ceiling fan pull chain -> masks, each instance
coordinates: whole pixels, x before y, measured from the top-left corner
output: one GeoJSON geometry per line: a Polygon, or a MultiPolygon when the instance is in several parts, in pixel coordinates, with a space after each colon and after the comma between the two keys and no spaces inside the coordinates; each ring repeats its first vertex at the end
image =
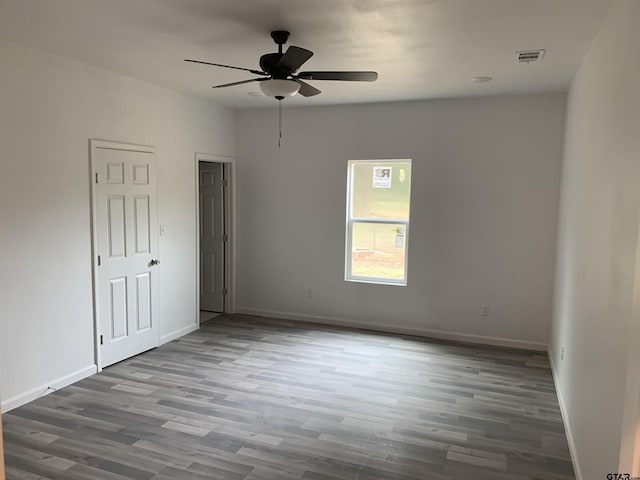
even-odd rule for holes
{"type": "Polygon", "coordinates": [[[282,99],[278,99],[279,119],[279,134],[278,145],[279,149],[281,147],[282,131],[282,99]]]}

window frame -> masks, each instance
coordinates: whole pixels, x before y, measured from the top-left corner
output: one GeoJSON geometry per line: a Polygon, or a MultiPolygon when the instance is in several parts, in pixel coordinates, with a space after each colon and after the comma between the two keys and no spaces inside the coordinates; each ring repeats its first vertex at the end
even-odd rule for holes
{"type": "Polygon", "coordinates": [[[408,268],[408,246],[411,209],[411,183],[409,187],[409,212],[408,219],[363,217],[353,217],[352,212],[353,206],[352,197],[354,178],[353,172],[354,166],[359,164],[400,163],[409,163],[413,168],[412,159],[368,159],[366,160],[348,160],[347,165],[346,220],[345,245],[345,275],[344,280],[350,282],[374,284],[398,286],[407,286],[408,268]],[[353,228],[355,223],[374,224],[383,224],[403,225],[405,230],[404,239],[404,275],[403,279],[394,279],[383,277],[357,276],[352,274],[353,246],[353,228]]]}

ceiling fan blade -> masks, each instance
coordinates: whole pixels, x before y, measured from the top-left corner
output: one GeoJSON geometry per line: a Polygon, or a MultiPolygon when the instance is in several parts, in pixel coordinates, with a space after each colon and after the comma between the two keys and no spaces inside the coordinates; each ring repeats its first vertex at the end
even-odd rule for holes
{"type": "Polygon", "coordinates": [[[254,82],[265,80],[266,79],[260,78],[254,78],[256,79],[252,79],[241,81],[224,84],[212,86],[212,88],[219,88],[232,86],[244,84],[254,82]]]}
{"type": "Polygon", "coordinates": [[[321,93],[321,90],[320,90],[305,82],[301,80],[297,79],[296,80],[300,85],[300,90],[297,92],[301,95],[305,97],[309,97],[317,95],[321,93]]]}
{"type": "Polygon", "coordinates": [[[202,64],[221,67],[234,69],[239,70],[247,71],[258,75],[268,75],[267,73],[257,70],[227,65],[208,62],[196,60],[188,59],[183,60],[187,62],[197,63],[202,64]]]}
{"type": "Polygon", "coordinates": [[[286,70],[293,72],[297,71],[298,68],[310,58],[313,56],[313,52],[299,47],[294,46],[290,46],[280,60],[277,65],[279,69],[286,70]]]}
{"type": "Polygon", "coordinates": [[[377,80],[378,76],[377,72],[371,71],[307,71],[305,72],[300,72],[297,76],[298,78],[306,80],[328,80],[351,81],[360,81],[371,82],[377,80]]]}

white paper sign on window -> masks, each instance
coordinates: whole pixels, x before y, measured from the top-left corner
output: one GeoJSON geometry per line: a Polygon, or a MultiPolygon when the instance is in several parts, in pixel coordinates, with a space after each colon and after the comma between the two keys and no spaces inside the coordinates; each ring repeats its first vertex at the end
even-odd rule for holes
{"type": "Polygon", "coordinates": [[[373,167],[373,188],[391,188],[392,172],[392,167],[373,167]]]}

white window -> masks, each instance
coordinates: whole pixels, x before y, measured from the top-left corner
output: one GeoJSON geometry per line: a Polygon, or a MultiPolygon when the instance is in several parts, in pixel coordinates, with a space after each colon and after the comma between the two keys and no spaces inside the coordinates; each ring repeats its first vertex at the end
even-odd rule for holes
{"type": "Polygon", "coordinates": [[[345,280],[352,281],[400,285],[407,285],[407,264],[408,250],[407,245],[409,226],[411,176],[411,159],[400,160],[352,160],[348,161],[345,280]]]}

